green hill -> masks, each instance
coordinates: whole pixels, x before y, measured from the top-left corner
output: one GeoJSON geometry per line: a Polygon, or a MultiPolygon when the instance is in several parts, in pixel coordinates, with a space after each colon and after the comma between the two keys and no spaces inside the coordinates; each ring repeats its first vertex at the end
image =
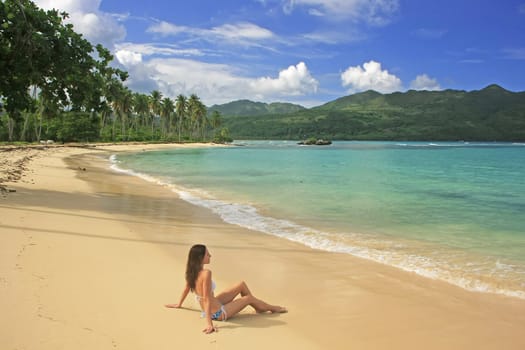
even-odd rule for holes
{"type": "Polygon", "coordinates": [[[277,113],[253,116],[221,112],[224,116],[224,125],[228,127],[232,136],[237,139],[304,139],[312,136],[335,140],[438,140],[525,141],[525,92],[511,92],[496,85],[491,85],[481,90],[468,92],[459,90],[429,91],[409,91],[401,93],[381,94],[374,91],[368,91],[340,98],[320,106],[291,113],[277,113]]]}
{"type": "Polygon", "coordinates": [[[289,103],[275,102],[270,104],[259,102],[255,102],[247,100],[239,100],[220,105],[213,105],[208,109],[209,113],[216,111],[220,112],[222,115],[233,116],[251,116],[271,114],[286,114],[304,110],[305,107],[298,105],[289,103]]]}

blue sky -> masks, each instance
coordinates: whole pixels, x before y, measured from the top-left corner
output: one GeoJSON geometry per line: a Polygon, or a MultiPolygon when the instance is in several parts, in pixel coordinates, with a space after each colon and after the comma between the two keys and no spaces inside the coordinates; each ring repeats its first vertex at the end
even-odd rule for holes
{"type": "Polygon", "coordinates": [[[131,74],[126,84],[134,91],[148,93],[155,89],[170,97],[196,93],[207,106],[242,99],[266,102],[280,101],[297,103],[310,107],[350,94],[371,89],[385,93],[410,89],[425,90],[459,89],[464,90],[478,90],[492,83],[498,84],[511,91],[525,91],[525,0],[405,0],[126,0],[35,0],[36,4],[44,8],[56,8],[67,11],[75,28],[93,43],[101,43],[113,52],[116,64],[131,74]]]}

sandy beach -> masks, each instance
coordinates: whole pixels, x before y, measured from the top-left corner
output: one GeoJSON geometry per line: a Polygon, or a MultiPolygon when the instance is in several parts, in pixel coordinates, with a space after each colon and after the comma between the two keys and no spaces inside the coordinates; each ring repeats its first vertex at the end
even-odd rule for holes
{"type": "Polygon", "coordinates": [[[296,243],[227,224],[211,212],[183,201],[166,189],[132,176],[111,171],[107,157],[117,152],[150,150],[165,147],[202,147],[207,145],[98,145],[91,147],[44,147],[0,149],[0,348],[5,349],[170,349],[185,347],[191,349],[407,349],[525,349],[525,300],[490,294],[470,292],[451,285],[351,256],[314,250],[296,243]],[[205,336],[201,331],[206,325],[191,294],[182,309],[167,309],[164,304],[177,302],[184,284],[184,269],[188,248],[195,243],[206,243],[212,255],[210,268],[219,290],[241,280],[245,280],[255,295],[269,302],[286,306],[290,313],[257,315],[250,308],[226,322],[216,322],[220,332],[205,336]]]}

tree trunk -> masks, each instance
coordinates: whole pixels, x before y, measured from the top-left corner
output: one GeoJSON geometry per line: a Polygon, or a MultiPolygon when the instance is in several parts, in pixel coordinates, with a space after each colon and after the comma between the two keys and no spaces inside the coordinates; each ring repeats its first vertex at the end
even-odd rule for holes
{"type": "Polygon", "coordinates": [[[13,137],[15,125],[16,123],[14,119],[10,117],[8,119],[8,138],[11,143],[13,141],[13,137]]]}
{"type": "Polygon", "coordinates": [[[126,130],[126,126],[127,120],[126,115],[127,114],[123,113],[121,115],[121,139],[122,137],[123,141],[127,141],[126,130]]]}
{"type": "Polygon", "coordinates": [[[179,115],[178,130],[178,140],[180,144],[181,141],[181,129],[182,119],[179,115]]]}
{"type": "Polygon", "coordinates": [[[44,108],[41,102],[39,109],[38,108],[39,121],[38,125],[39,126],[35,125],[35,135],[37,142],[40,142],[41,136],[42,125],[44,116],[44,108]]]}
{"type": "Polygon", "coordinates": [[[151,120],[151,138],[153,141],[154,137],[154,117],[152,117],[151,120]]]}
{"type": "Polygon", "coordinates": [[[39,121],[38,128],[35,124],[35,135],[38,143],[39,142],[40,142],[41,137],[42,123],[43,115],[41,115],[39,119],[39,121]]]}
{"type": "Polygon", "coordinates": [[[28,125],[29,119],[31,114],[26,112],[23,114],[24,121],[22,130],[20,134],[20,140],[23,141],[27,141],[26,138],[27,127],[28,125]]]}
{"type": "Polygon", "coordinates": [[[99,137],[102,137],[103,131],[105,124],[106,113],[104,112],[102,112],[101,115],[101,124],[99,132],[99,137]]]}
{"type": "Polygon", "coordinates": [[[112,141],[115,141],[115,134],[116,118],[117,120],[116,116],[113,116],[112,127],[112,141]]]}

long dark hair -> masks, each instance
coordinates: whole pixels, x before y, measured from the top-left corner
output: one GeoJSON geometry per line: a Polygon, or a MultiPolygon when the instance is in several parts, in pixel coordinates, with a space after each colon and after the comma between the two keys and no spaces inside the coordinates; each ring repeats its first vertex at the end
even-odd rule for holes
{"type": "Polygon", "coordinates": [[[197,244],[192,246],[189,252],[188,257],[185,277],[188,284],[193,292],[195,290],[196,282],[199,273],[202,269],[202,262],[204,258],[206,251],[206,246],[201,244],[197,244]]]}

